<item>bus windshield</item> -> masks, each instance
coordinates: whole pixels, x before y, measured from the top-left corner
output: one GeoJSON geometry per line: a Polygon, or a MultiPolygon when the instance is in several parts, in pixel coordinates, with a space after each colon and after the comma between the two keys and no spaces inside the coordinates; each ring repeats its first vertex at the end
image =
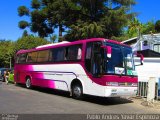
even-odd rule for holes
{"type": "Polygon", "coordinates": [[[121,45],[110,44],[106,43],[107,47],[108,45],[112,47],[112,51],[111,58],[107,58],[105,63],[105,67],[103,68],[105,68],[104,73],[107,74],[112,74],[127,75],[136,75],[135,70],[133,58],[132,49],[128,47],[120,46],[121,45]]]}

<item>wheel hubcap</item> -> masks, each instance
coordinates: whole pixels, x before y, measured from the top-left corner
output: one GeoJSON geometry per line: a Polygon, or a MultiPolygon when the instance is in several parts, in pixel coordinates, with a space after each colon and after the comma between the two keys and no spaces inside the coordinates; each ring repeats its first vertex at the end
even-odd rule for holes
{"type": "Polygon", "coordinates": [[[75,96],[79,97],[81,94],[81,89],[79,87],[75,87],[73,91],[75,96]]]}
{"type": "Polygon", "coordinates": [[[27,79],[26,83],[26,87],[28,88],[32,85],[29,84],[31,84],[30,79],[27,79]]]}

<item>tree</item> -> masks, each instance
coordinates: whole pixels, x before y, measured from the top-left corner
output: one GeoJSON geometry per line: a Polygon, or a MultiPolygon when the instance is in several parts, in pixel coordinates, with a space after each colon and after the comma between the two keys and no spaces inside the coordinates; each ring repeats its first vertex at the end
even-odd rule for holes
{"type": "Polygon", "coordinates": [[[130,20],[128,27],[129,26],[127,30],[126,31],[125,36],[128,36],[128,38],[139,36],[138,37],[142,36],[140,35],[142,34],[148,34],[156,32],[155,31],[155,25],[153,21],[149,21],[146,23],[142,24],[138,19],[134,18],[131,22],[130,20]]]}
{"type": "Polygon", "coordinates": [[[33,35],[27,35],[29,36],[25,36],[23,37],[18,39],[15,43],[14,51],[15,53],[20,50],[23,49],[29,49],[34,48],[41,45],[49,44],[51,42],[49,42],[45,39],[37,37],[31,36],[33,35]]]}
{"type": "Polygon", "coordinates": [[[157,22],[156,20],[155,27],[156,32],[160,32],[160,20],[158,20],[157,22]]]}
{"type": "Polygon", "coordinates": [[[29,23],[26,21],[20,21],[18,25],[20,27],[18,28],[24,29],[29,26],[29,23]]]}
{"type": "Polygon", "coordinates": [[[20,6],[18,9],[18,15],[20,16],[24,16],[25,15],[29,16],[29,9],[25,6],[20,6]]]}
{"type": "Polygon", "coordinates": [[[128,34],[129,38],[138,36],[139,37],[140,37],[143,25],[137,18],[133,18],[133,20],[129,22],[127,34],[128,34]]]}
{"type": "MultiPolygon", "coordinates": [[[[10,59],[12,62],[12,66],[13,68],[14,58],[14,57],[17,51],[19,51],[21,49],[29,49],[34,48],[41,45],[49,44],[51,42],[49,42],[45,39],[37,37],[32,36],[34,35],[29,35],[25,36],[25,35],[21,37],[23,38],[19,38],[17,41],[5,40],[0,40],[0,67],[10,67],[10,59]]],[[[24,32],[25,34],[25,31],[24,32]]]]}
{"type": "Polygon", "coordinates": [[[76,12],[73,14],[74,18],[79,18],[71,25],[68,27],[70,28],[68,32],[69,34],[66,35],[68,39],[68,36],[71,36],[75,41],[77,38],[82,39],[84,38],[99,37],[111,38],[113,36],[121,36],[123,32],[123,28],[127,25],[128,20],[129,20],[136,14],[130,13],[127,14],[127,13],[131,6],[135,4],[134,0],[128,0],[127,2],[125,1],[110,0],[109,3],[105,0],[89,0],[85,1],[81,1],[78,3],[79,9],[80,10],[76,10],[72,13],[76,12]],[[91,27],[87,27],[90,26],[95,25],[96,22],[98,29],[100,29],[101,30],[95,33],[90,36],[90,33],[88,36],[88,31],[92,31],[93,28],[91,27]],[[85,37],[82,35],[86,35],[85,37]]]}
{"type": "Polygon", "coordinates": [[[32,1],[31,5],[33,9],[39,9],[41,4],[40,5],[40,1],[38,0],[32,0],[32,1]]]}
{"type": "MultiPolygon", "coordinates": [[[[84,38],[97,37],[101,36],[104,37],[110,38],[113,36],[120,36],[122,33],[123,29],[127,24],[128,20],[130,20],[134,15],[133,13],[129,12],[130,8],[130,6],[135,5],[135,1],[133,0],[82,0],[32,0],[32,9],[28,11],[30,11],[31,22],[28,24],[22,25],[23,30],[25,25],[30,28],[32,32],[38,32],[39,36],[41,37],[45,37],[49,36],[54,33],[54,28],[59,28],[59,41],[61,41],[62,37],[62,32],[67,29],[67,34],[64,39],[71,38],[71,41],[72,40],[84,38]],[[93,31],[99,33],[92,34],[88,34],[93,31]],[[78,33],[74,34],[76,30],[78,33]],[[69,37],[68,36],[73,36],[71,37],[73,38],[69,37]]],[[[22,10],[22,6],[20,6],[18,10],[20,16],[27,15],[29,15],[25,14],[28,9],[24,8],[22,10]]]]}
{"type": "Polygon", "coordinates": [[[14,60],[14,42],[13,42],[9,40],[0,40],[0,67],[10,67],[10,60],[14,61],[12,60],[14,60]]]}
{"type": "Polygon", "coordinates": [[[149,21],[145,24],[143,24],[142,30],[142,34],[146,34],[155,33],[155,25],[153,21],[149,21]]]}
{"type": "Polygon", "coordinates": [[[22,37],[27,37],[28,35],[28,34],[27,30],[23,30],[25,31],[23,32],[22,37]]]}
{"type": "Polygon", "coordinates": [[[76,27],[76,25],[72,25],[71,28],[72,29],[67,32],[69,33],[65,35],[65,39],[70,41],[74,41],[76,40],[88,38],[95,37],[102,37],[103,35],[103,26],[98,25],[96,22],[90,23],[85,22],[87,23],[77,25],[76,27]]]}

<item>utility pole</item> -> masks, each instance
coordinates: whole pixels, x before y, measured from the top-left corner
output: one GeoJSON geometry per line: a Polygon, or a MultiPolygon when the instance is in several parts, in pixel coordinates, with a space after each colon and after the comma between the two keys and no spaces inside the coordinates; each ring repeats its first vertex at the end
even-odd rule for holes
{"type": "Polygon", "coordinates": [[[11,56],[9,57],[10,61],[10,70],[12,66],[11,60],[11,56]]]}

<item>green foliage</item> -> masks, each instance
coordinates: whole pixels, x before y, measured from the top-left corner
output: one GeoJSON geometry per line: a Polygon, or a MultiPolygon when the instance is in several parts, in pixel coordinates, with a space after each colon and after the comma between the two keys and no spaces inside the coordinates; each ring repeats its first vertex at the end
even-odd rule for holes
{"type": "Polygon", "coordinates": [[[121,36],[123,32],[123,26],[124,28],[127,24],[128,20],[130,20],[133,16],[134,15],[133,13],[129,13],[127,14],[128,9],[129,11],[129,6],[136,4],[132,1],[134,0],[129,0],[128,3],[123,1],[114,0],[110,0],[111,4],[108,5],[106,0],[102,0],[98,1],[96,0],[92,0],[90,1],[81,1],[78,5],[80,10],[76,10],[77,13],[73,14],[74,18],[77,18],[74,23],[71,24],[73,25],[67,26],[70,28],[69,32],[68,32],[71,37],[76,40],[77,38],[82,39],[84,38],[99,37],[111,38],[113,36],[121,36]],[[88,29],[91,24],[92,24],[95,23],[99,26],[98,27],[100,30],[93,34],[89,34],[88,36],[88,29]],[[77,28],[76,29],[72,29],[75,28],[77,28]]]}
{"type": "MultiPolygon", "coordinates": [[[[50,44],[48,43],[51,43],[46,40],[42,38],[36,37],[35,37],[31,35],[26,36],[24,35],[23,37],[18,39],[18,40],[14,42],[9,40],[0,40],[0,67],[10,67],[10,59],[12,63],[12,67],[14,62],[14,57],[17,51],[19,51],[21,49],[27,49],[34,48],[41,45],[50,44]]],[[[24,32],[25,34],[25,31],[24,32]]]]}
{"type": "Polygon", "coordinates": [[[140,35],[145,34],[150,34],[151,32],[154,33],[155,31],[155,26],[153,21],[148,21],[147,23],[143,24],[137,19],[135,17],[133,20],[129,22],[128,28],[126,32],[125,36],[129,36],[127,37],[130,38],[138,36],[140,37],[140,35]]]}
{"type": "Polygon", "coordinates": [[[20,6],[18,9],[18,15],[21,16],[27,15],[28,17],[29,13],[29,9],[28,8],[24,6],[20,6]]]}
{"type": "Polygon", "coordinates": [[[108,12],[108,16],[105,16],[101,23],[103,23],[105,27],[104,29],[105,31],[104,33],[107,38],[111,38],[113,36],[117,36],[115,37],[121,36],[123,32],[123,28],[126,26],[127,26],[128,19],[129,21],[132,17],[132,15],[130,14],[126,14],[126,10],[127,11],[125,7],[121,7],[123,8],[119,8],[118,10],[113,10],[108,12]]]}
{"type": "Polygon", "coordinates": [[[15,49],[14,47],[15,52],[19,51],[21,49],[29,49],[34,48],[38,46],[47,44],[50,43],[46,40],[42,38],[31,36],[33,35],[28,35],[30,36],[23,37],[18,39],[15,43],[15,49]]]}
{"type": "Polygon", "coordinates": [[[77,25],[73,25],[71,26],[71,30],[69,31],[67,35],[65,35],[65,39],[69,41],[73,41],[81,39],[96,37],[102,37],[103,35],[103,26],[98,25],[96,22],[91,23],[87,23],[87,22],[85,23],[81,23],[80,25],[80,23],[77,25]]]}
{"type": "Polygon", "coordinates": [[[54,43],[57,38],[57,35],[54,35],[50,36],[51,43],[54,43]]]}
{"type": "Polygon", "coordinates": [[[156,32],[160,32],[160,20],[158,20],[157,22],[156,20],[155,27],[156,32]]]}
{"type": "Polygon", "coordinates": [[[46,17],[47,17],[45,13],[43,11],[35,10],[31,12],[31,26],[30,27],[32,32],[36,32],[34,33],[38,32],[38,35],[41,37],[46,37],[50,34],[53,33],[53,29],[44,21],[46,21],[46,17]]]}
{"type": "Polygon", "coordinates": [[[119,37],[112,36],[111,40],[112,38],[112,40],[116,40],[120,42],[124,41],[125,40],[129,39],[129,37],[124,35],[119,37]]]}
{"type": "Polygon", "coordinates": [[[144,25],[143,23],[142,34],[146,34],[155,33],[155,25],[153,21],[150,21],[145,24],[144,25]]]}
{"type": "Polygon", "coordinates": [[[141,32],[143,26],[142,23],[137,19],[135,18],[134,17],[132,21],[129,21],[128,29],[127,33],[129,37],[129,38],[139,36],[141,32]]]}
{"type": "Polygon", "coordinates": [[[23,32],[22,37],[27,37],[28,35],[28,34],[27,30],[23,30],[25,31],[23,32]]]}
{"type": "Polygon", "coordinates": [[[39,9],[40,8],[40,4],[39,0],[32,0],[31,5],[33,9],[39,9]]]}
{"type": "Polygon", "coordinates": [[[24,29],[29,26],[29,23],[26,21],[20,21],[18,24],[19,28],[24,29]]]}
{"type": "MultiPolygon", "coordinates": [[[[63,39],[62,34],[67,27],[67,34],[64,39],[73,40],[94,37],[105,37],[110,38],[113,36],[121,36],[123,32],[123,28],[127,25],[129,19],[130,20],[134,15],[134,13],[129,12],[130,9],[132,5],[135,5],[135,0],[83,0],[85,1],[79,0],[32,0],[31,4],[32,8],[29,13],[31,18],[30,27],[31,31],[36,33],[37,32],[40,37],[45,37],[49,36],[53,34],[55,28],[59,28],[59,39],[63,39]]],[[[24,13],[24,8],[19,10],[21,11],[18,13],[24,13]]]]}
{"type": "Polygon", "coordinates": [[[0,67],[9,67],[9,62],[11,58],[13,62],[14,56],[13,58],[14,54],[14,42],[13,42],[9,40],[0,40],[0,67]]]}

